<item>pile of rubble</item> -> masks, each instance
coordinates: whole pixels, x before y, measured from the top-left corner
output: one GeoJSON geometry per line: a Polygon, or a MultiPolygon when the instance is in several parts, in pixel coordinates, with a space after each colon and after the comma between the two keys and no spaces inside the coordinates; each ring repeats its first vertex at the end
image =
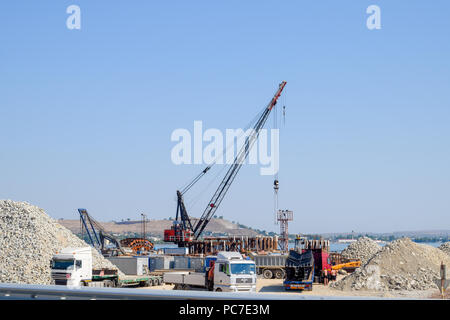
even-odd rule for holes
{"type": "Polygon", "coordinates": [[[446,265],[450,265],[450,256],[437,248],[427,245],[414,243],[408,238],[402,238],[386,245],[362,267],[355,270],[355,272],[336,282],[331,284],[332,287],[343,290],[362,290],[360,289],[385,291],[392,290],[424,290],[436,287],[434,280],[439,278],[441,261],[446,265]]]}
{"type": "Polygon", "coordinates": [[[373,240],[367,237],[362,237],[355,242],[351,243],[348,247],[341,252],[341,254],[344,258],[351,259],[360,259],[362,266],[366,264],[374,255],[380,251],[381,247],[373,240]]]}
{"type": "Polygon", "coordinates": [[[450,255],[450,242],[448,242],[441,244],[439,247],[439,249],[443,251],[449,255],[450,255]]]}
{"type": "MultiPolygon", "coordinates": [[[[5,283],[46,284],[51,284],[50,267],[50,261],[53,255],[65,247],[86,247],[90,245],[80,239],[70,231],[48,216],[42,209],[24,202],[16,202],[9,200],[0,200],[0,282],[5,283]]],[[[107,260],[95,250],[93,250],[93,268],[108,268],[117,270],[118,268],[107,260]]]]}

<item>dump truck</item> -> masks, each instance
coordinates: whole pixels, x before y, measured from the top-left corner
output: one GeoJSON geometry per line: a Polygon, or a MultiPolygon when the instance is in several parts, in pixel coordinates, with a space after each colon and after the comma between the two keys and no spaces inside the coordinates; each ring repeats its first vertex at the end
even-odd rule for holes
{"type": "Polygon", "coordinates": [[[219,252],[215,257],[210,256],[205,259],[208,263],[204,272],[165,272],[163,279],[165,284],[175,284],[174,290],[187,290],[191,289],[198,290],[202,290],[232,292],[256,292],[256,269],[255,262],[249,259],[244,259],[240,253],[236,252],[219,252]]]}
{"type": "Polygon", "coordinates": [[[303,253],[300,253],[294,250],[291,250],[286,260],[285,267],[286,275],[285,279],[283,283],[285,290],[306,290],[311,291],[313,287],[314,278],[315,270],[314,257],[312,251],[307,251],[303,253]]]}
{"type": "Polygon", "coordinates": [[[255,262],[257,275],[262,275],[266,279],[270,279],[274,278],[279,279],[283,279],[285,276],[285,265],[286,259],[289,255],[274,254],[260,255],[262,254],[249,253],[249,257],[255,262]]]}
{"type": "Polygon", "coordinates": [[[92,247],[82,247],[80,248],[65,248],[53,256],[51,262],[51,277],[55,285],[64,285],[74,287],[84,286],[93,287],[106,287],[143,286],[149,286],[162,284],[163,280],[161,275],[152,275],[148,274],[142,275],[121,275],[118,270],[104,268],[102,269],[93,269],[92,264],[92,247]]]}

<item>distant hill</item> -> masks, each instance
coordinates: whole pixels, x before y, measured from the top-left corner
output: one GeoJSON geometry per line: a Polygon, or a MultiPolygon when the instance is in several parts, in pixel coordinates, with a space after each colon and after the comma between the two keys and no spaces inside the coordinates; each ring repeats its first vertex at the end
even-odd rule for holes
{"type": "MultiPolygon", "coordinates": [[[[322,237],[326,239],[335,240],[346,238],[366,236],[374,239],[390,241],[403,237],[408,237],[417,241],[435,241],[440,238],[443,241],[448,241],[450,234],[450,230],[420,230],[418,231],[399,231],[386,233],[362,232],[345,232],[333,233],[311,234],[303,234],[311,238],[322,237]]],[[[226,236],[233,235],[237,236],[276,235],[272,232],[268,233],[264,233],[264,231],[251,228],[244,225],[234,223],[225,219],[216,218],[212,218],[202,235],[205,236],[226,236]]],[[[124,221],[118,222],[112,221],[99,223],[109,232],[119,237],[132,236],[140,236],[141,232],[141,221],[124,221]]],[[[173,222],[170,220],[149,220],[146,225],[147,235],[153,237],[162,239],[164,230],[170,228],[173,222]]],[[[70,220],[60,219],[57,221],[77,235],[81,232],[79,220],[70,220]]],[[[295,239],[295,234],[289,234],[291,240],[295,239]]],[[[191,221],[194,223],[198,220],[191,217],[191,221]]]]}
{"type": "MultiPolygon", "coordinates": [[[[255,236],[263,233],[260,231],[251,229],[245,226],[236,224],[224,219],[211,218],[211,220],[205,229],[203,235],[220,236],[236,235],[237,236],[255,236]]],[[[121,235],[140,234],[141,232],[142,225],[141,221],[103,222],[98,222],[103,226],[105,230],[115,235],[121,235]]],[[[146,223],[146,231],[148,235],[162,239],[164,230],[170,228],[173,222],[170,220],[151,220],[146,223]]],[[[58,219],[58,223],[59,223],[70,230],[74,233],[77,234],[81,233],[81,229],[80,220],[74,220],[58,219]]],[[[198,219],[191,218],[194,224],[198,219]]]]}

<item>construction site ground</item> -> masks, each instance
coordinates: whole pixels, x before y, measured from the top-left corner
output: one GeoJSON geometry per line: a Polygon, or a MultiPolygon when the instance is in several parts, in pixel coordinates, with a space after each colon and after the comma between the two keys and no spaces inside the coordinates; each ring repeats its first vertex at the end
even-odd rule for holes
{"type": "MultiPolygon", "coordinates": [[[[340,297],[364,297],[387,298],[425,299],[440,299],[440,292],[436,289],[412,291],[381,292],[365,290],[343,291],[331,288],[322,284],[314,284],[313,291],[285,291],[283,285],[283,280],[279,279],[262,279],[258,278],[257,283],[257,294],[275,294],[298,295],[327,296],[340,297]]],[[[138,288],[144,290],[173,290],[174,285],[162,285],[158,286],[146,287],[138,288]]],[[[446,299],[450,299],[450,295],[447,293],[446,299]]],[[[338,276],[338,281],[342,276],[338,276]]]]}

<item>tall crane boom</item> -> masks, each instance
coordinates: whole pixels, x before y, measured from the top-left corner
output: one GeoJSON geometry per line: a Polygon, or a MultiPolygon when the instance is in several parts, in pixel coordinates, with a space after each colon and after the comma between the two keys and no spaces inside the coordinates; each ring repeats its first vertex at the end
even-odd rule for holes
{"type": "Polygon", "coordinates": [[[197,239],[201,234],[219,206],[228,190],[234,180],[242,165],[248,156],[250,150],[257,139],[260,131],[263,127],[271,111],[276,104],[278,99],[286,84],[284,80],[279,86],[279,88],[270,102],[258,120],[248,136],[246,137],[245,142],[235,159],[209,203],[201,217],[193,228],[194,238],[197,239]]]}
{"type": "Polygon", "coordinates": [[[258,137],[260,132],[282,92],[287,82],[283,81],[280,85],[274,96],[266,107],[246,138],[242,147],[236,156],[233,163],[228,170],[222,181],[212,197],[199,220],[193,226],[187,213],[183,199],[183,194],[189,190],[212,166],[207,166],[200,174],[181,191],[177,191],[177,212],[176,219],[171,229],[164,232],[164,240],[177,243],[182,247],[187,242],[198,239],[221,203],[236,176],[249,154],[251,148],[258,137]]]}
{"type": "Polygon", "coordinates": [[[106,250],[105,243],[105,239],[115,244],[117,248],[122,254],[126,254],[119,241],[119,240],[105,230],[102,225],[98,222],[90,215],[86,209],[80,208],[78,211],[80,215],[80,219],[82,223],[82,234],[84,229],[88,236],[92,246],[102,252],[106,250]]]}

